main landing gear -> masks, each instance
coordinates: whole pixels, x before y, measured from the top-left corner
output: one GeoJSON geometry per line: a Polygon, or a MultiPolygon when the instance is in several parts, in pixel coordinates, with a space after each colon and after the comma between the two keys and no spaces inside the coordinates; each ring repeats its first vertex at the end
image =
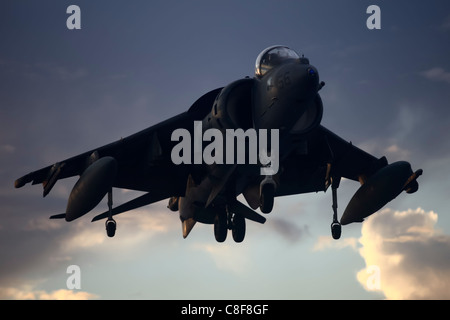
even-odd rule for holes
{"type": "Polygon", "coordinates": [[[274,199],[276,190],[276,183],[274,179],[273,179],[271,175],[268,175],[261,181],[260,186],[260,208],[261,212],[265,213],[269,213],[272,211],[274,203],[274,199]]]}
{"type": "Polygon", "coordinates": [[[245,237],[246,226],[245,222],[245,218],[242,214],[233,213],[229,211],[228,206],[226,206],[220,209],[219,209],[216,215],[214,223],[214,232],[215,238],[217,242],[224,242],[227,236],[228,230],[232,230],[232,236],[235,242],[239,243],[243,241],[245,237]]]}
{"type": "Polygon", "coordinates": [[[107,220],[105,224],[106,230],[108,237],[114,237],[117,225],[116,221],[112,218],[112,204],[113,206],[112,197],[112,190],[111,188],[108,192],[108,205],[109,215],[107,220]]]}
{"type": "Polygon", "coordinates": [[[338,209],[337,200],[337,188],[339,187],[340,181],[340,177],[336,178],[332,178],[332,202],[333,216],[333,220],[331,226],[331,231],[333,239],[338,240],[341,236],[342,227],[338,220],[337,213],[337,207],[338,209]]]}

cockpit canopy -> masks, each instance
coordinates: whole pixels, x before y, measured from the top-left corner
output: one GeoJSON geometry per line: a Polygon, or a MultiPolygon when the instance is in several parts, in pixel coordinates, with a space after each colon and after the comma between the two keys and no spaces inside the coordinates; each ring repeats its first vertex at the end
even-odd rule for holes
{"type": "Polygon", "coordinates": [[[300,58],[298,54],[293,50],[285,46],[280,46],[272,46],[265,49],[259,54],[256,60],[255,67],[255,75],[258,77],[262,77],[270,70],[274,67],[284,63],[291,60],[299,60],[300,58]]]}

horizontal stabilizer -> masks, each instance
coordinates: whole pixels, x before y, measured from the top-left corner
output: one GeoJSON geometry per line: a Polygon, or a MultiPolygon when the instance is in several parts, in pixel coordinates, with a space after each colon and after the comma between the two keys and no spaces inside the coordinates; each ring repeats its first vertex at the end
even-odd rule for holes
{"type": "Polygon", "coordinates": [[[66,213],[64,213],[60,214],[53,215],[48,219],[65,219],[66,215],[66,213]]]}
{"type": "MultiPolygon", "coordinates": [[[[150,192],[152,193],[147,193],[141,196],[112,209],[112,215],[116,215],[125,212],[141,207],[160,201],[167,197],[161,193],[157,192],[150,192]]],[[[92,219],[92,222],[107,218],[108,218],[109,212],[107,211],[99,215],[98,215],[92,219]]]]}
{"type": "Polygon", "coordinates": [[[234,201],[228,205],[232,212],[239,214],[240,214],[249,220],[263,224],[266,222],[266,218],[256,212],[248,207],[237,200],[234,201]]]}

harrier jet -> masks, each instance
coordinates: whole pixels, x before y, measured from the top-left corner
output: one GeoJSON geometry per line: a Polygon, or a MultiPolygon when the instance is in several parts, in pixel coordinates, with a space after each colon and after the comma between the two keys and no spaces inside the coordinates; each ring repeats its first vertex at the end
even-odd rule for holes
{"type": "Polygon", "coordinates": [[[74,176],[80,176],[70,193],[65,213],[54,215],[49,218],[72,221],[90,212],[107,195],[108,210],[92,220],[106,219],[107,236],[112,237],[116,231],[116,223],[113,216],[166,199],[170,210],[179,212],[184,239],[198,222],[214,225],[214,236],[219,243],[225,241],[229,229],[236,243],[244,240],[247,220],[263,224],[267,219],[255,209],[265,214],[272,212],[275,197],[282,202],[282,196],[332,190],[332,214],[331,232],[334,239],[340,239],[342,225],[362,221],[403,192],[413,193],[418,190],[417,178],[423,173],[421,169],[413,172],[409,163],[404,161],[389,164],[385,156],[378,158],[358,148],[321,125],[323,106],[319,92],[326,84],[319,80],[318,70],[304,56],[285,46],[272,46],[262,51],[256,59],[255,76],[243,78],[204,94],[185,112],[123,139],[67,159],[28,174],[15,181],[15,187],[20,188],[29,183],[43,185],[43,197],[47,196],[58,180],[74,176]],[[356,181],[361,185],[338,220],[337,190],[342,178],[356,181]],[[112,195],[113,187],[141,191],[145,194],[113,208],[112,195]],[[242,193],[247,205],[236,199],[242,193]]]}

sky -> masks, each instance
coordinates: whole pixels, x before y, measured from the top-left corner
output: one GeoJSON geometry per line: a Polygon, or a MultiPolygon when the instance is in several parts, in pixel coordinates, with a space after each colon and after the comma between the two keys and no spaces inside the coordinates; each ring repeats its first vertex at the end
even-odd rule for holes
{"type": "MultiPolygon", "coordinates": [[[[363,1],[359,0],[277,1],[58,1],[0,1],[0,299],[450,299],[450,221],[449,208],[450,178],[450,5],[449,1],[363,1]],[[41,187],[28,185],[20,189],[14,189],[14,181],[27,173],[125,137],[187,110],[204,93],[246,76],[253,76],[256,57],[265,48],[276,44],[285,45],[308,57],[326,84],[320,93],[324,104],[323,125],[348,141],[378,157],[385,155],[390,162],[405,160],[425,172],[419,179],[419,191],[413,195],[402,194],[364,222],[345,226],[340,241],[331,239],[330,226],[332,220],[331,191],[278,198],[264,225],[248,222],[246,238],[241,244],[234,243],[230,235],[225,243],[216,243],[211,225],[197,224],[187,239],[183,239],[178,215],[167,209],[164,201],[117,216],[118,229],[114,238],[107,238],[102,222],[91,223],[91,218],[107,209],[106,198],[92,212],[73,222],[49,220],[49,216],[63,212],[76,177],[60,181],[44,200],[41,187]],[[68,5],[77,4],[81,10],[81,30],[69,30],[66,25],[68,5]],[[377,4],[381,11],[381,29],[369,30],[366,25],[368,5],[377,4]],[[71,265],[79,266],[81,288],[68,288],[71,265]]],[[[358,183],[343,180],[338,191],[339,216],[359,186],[358,183]]],[[[114,203],[118,205],[136,197],[138,192],[114,189],[114,203]]]]}

